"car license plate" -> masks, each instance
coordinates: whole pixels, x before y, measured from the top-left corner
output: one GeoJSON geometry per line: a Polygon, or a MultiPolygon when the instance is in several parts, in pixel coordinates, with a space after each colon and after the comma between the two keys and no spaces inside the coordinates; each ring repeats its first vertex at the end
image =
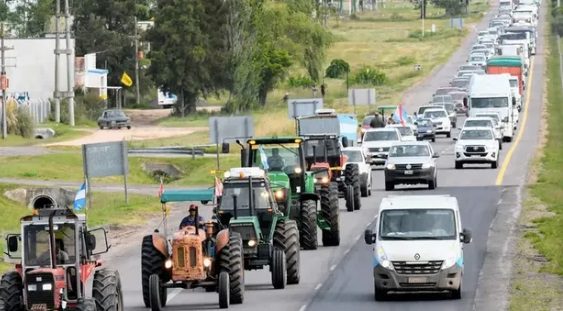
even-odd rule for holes
{"type": "Polygon", "coordinates": [[[404,173],[406,175],[413,175],[413,170],[405,170],[404,173]]]}
{"type": "Polygon", "coordinates": [[[427,278],[425,277],[409,277],[408,279],[408,283],[419,284],[423,283],[427,283],[427,278]]]}

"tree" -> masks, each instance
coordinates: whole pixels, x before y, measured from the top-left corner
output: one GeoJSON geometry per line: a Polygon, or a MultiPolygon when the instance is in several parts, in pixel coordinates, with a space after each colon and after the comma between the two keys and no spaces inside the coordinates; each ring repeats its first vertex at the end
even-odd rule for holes
{"type": "Polygon", "coordinates": [[[445,9],[447,17],[448,16],[455,16],[459,15],[463,13],[463,10],[466,4],[465,1],[461,0],[431,0],[432,3],[436,6],[445,9]]]}
{"type": "Polygon", "coordinates": [[[195,103],[199,95],[206,96],[211,93],[219,90],[226,84],[224,70],[226,51],[224,36],[226,21],[226,14],[222,0],[177,0],[175,1],[159,1],[154,13],[155,26],[147,34],[152,49],[149,55],[151,62],[148,72],[158,86],[164,90],[177,94],[180,114],[195,112],[195,103]]]}

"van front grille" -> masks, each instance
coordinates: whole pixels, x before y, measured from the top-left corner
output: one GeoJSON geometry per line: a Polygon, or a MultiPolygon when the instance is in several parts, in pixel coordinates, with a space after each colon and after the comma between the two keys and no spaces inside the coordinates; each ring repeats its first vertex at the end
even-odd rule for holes
{"type": "Polygon", "coordinates": [[[442,265],[442,261],[414,262],[416,263],[401,261],[392,261],[393,266],[395,270],[399,274],[411,275],[428,274],[435,274],[439,272],[442,265]]]}

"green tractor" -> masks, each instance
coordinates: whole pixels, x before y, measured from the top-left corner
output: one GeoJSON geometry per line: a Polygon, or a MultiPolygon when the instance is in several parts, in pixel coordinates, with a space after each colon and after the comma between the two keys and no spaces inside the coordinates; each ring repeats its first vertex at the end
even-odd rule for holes
{"type": "Polygon", "coordinates": [[[266,171],[274,192],[276,201],[281,211],[291,219],[297,222],[299,230],[300,244],[305,250],[317,249],[317,226],[322,230],[322,242],[324,246],[338,246],[340,242],[338,198],[338,190],[330,189],[331,183],[321,183],[317,184],[318,176],[329,175],[328,169],[308,172],[304,154],[303,139],[299,137],[272,137],[270,138],[259,138],[248,140],[246,148],[238,141],[242,148],[242,166],[249,167],[258,167],[266,171]],[[316,208],[320,200],[320,211],[316,208]]]}
{"type": "Polygon", "coordinates": [[[270,266],[272,285],[277,289],[283,289],[288,284],[298,284],[300,280],[300,254],[299,233],[296,222],[291,220],[278,209],[268,177],[264,171],[255,167],[245,167],[243,168],[233,168],[226,172],[222,187],[222,194],[215,212],[217,220],[222,228],[229,228],[231,234],[238,233],[242,238],[245,270],[253,270],[262,269],[266,266],[270,266]]]}

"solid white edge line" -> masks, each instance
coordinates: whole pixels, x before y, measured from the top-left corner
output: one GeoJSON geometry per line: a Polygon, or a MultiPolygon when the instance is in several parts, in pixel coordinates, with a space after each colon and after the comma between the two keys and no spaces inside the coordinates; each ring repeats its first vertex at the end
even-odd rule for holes
{"type": "Polygon", "coordinates": [[[336,264],[335,264],[331,266],[329,270],[332,271],[334,271],[337,266],[336,264]]]}
{"type": "Polygon", "coordinates": [[[314,290],[316,291],[320,289],[322,285],[322,281],[321,283],[319,283],[316,285],[314,290]]]}

